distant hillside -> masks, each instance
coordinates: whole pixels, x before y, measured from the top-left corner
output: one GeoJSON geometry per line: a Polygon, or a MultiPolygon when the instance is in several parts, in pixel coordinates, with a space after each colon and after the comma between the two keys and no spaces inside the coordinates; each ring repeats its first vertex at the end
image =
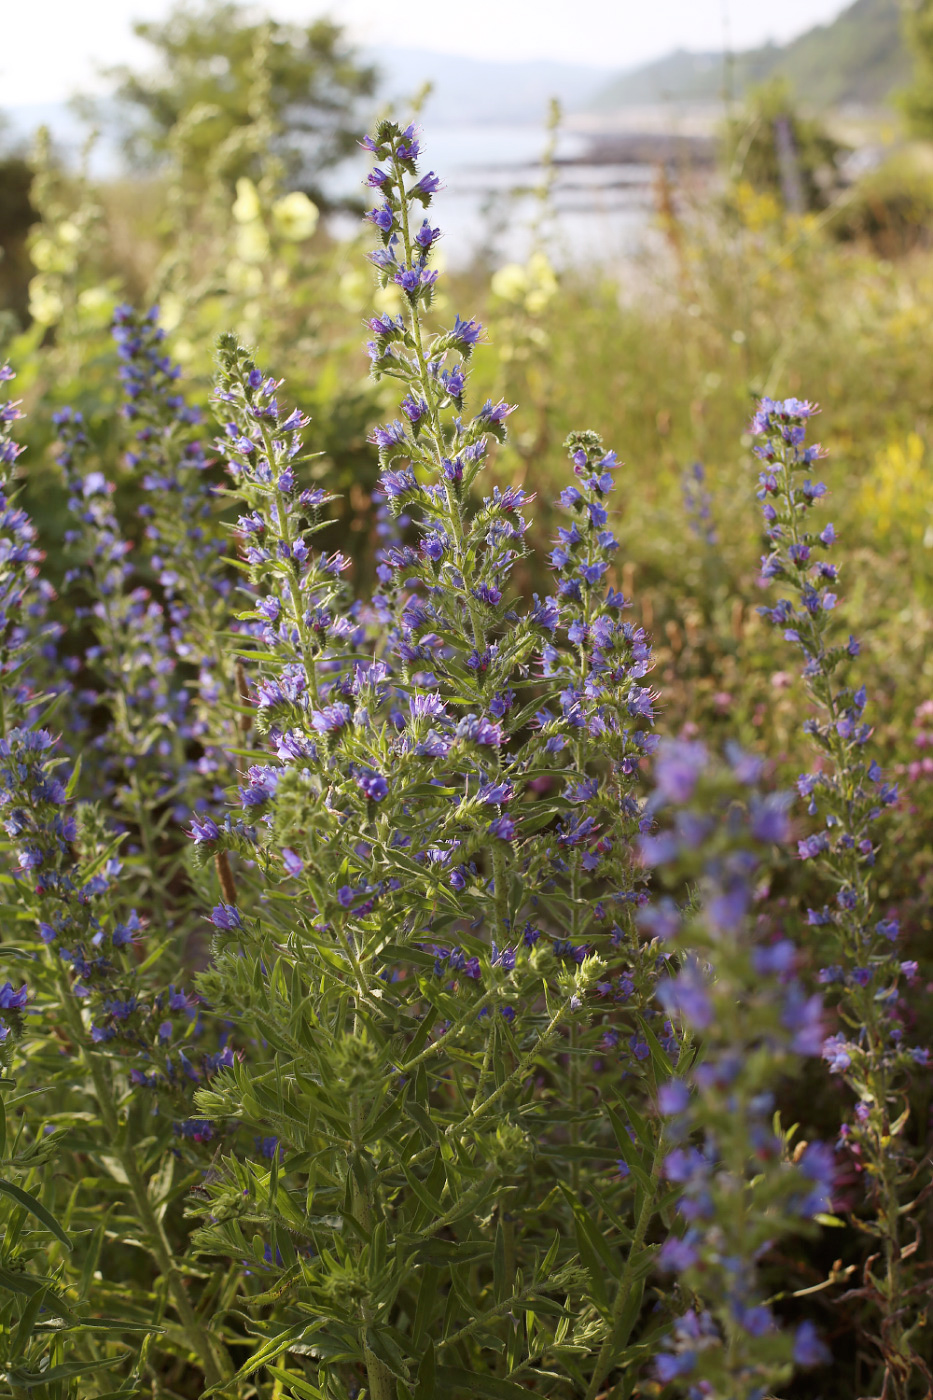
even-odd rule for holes
{"type": "MultiPolygon", "coordinates": [[[[828,107],[846,103],[880,104],[910,77],[911,61],[902,36],[899,0],[856,0],[833,23],[815,27],[785,46],[770,45],[736,54],[731,58],[731,84],[735,96],[773,76],[785,75],[808,106],[828,107]]],[[[679,51],[614,79],[599,92],[590,107],[594,112],[670,101],[705,102],[722,99],[726,79],[723,53],[696,54],[679,51]]]]}
{"type": "Polygon", "coordinates": [[[366,55],[381,71],[380,96],[392,102],[399,113],[426,81],[433,83],[433,91],[423,110],[424,124],[447,126],[485,124],[543,124],[551,97],[557,97],[568,112],[587,108],[611,75],[611,70],[595,66],[548,61],[495,61],[423,51],[384,47],[366,55]]]}

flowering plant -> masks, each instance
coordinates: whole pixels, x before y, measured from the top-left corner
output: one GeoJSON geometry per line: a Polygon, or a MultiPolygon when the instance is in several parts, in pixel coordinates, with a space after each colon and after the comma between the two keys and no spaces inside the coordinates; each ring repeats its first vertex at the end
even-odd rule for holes
{"type": "Polygon", "coordinates": [[[219,338],[213,457],[166,353],[156,313],[116,312],[128,467],[142,485],[141,540],[126,539],[112,485],[95,463],[94,429],[73,410],[58,414],[59,456],[74,519],[67,586],[78,591],[80,640],[53,626],[32,525],[14,500],[16,404],[4,408],[0,657],[7,680],[0,738],[0,803],[10,867],[3,883],[17,938],[6,953],[29,977],[0,988],[0,1046],[17,1134],[0,1185],[4,1369],[11,1395],[189,1394],[374,1400],[683,1393],[691,1400],[759,1400],[829,1355],[810,1317],[783,1317],[773,1258],[782,1236],[834,1225],[835,1150],[798,1140],[777,1113],[784,1077],[823,1052],[861,1100],[843,1141],[866,1162],[874,1185],[864,1226],[883,1239],[885,1280],[867,1266],[865,1295],[881,1309],[883,1383],[905,1400],[926,1364],[914,1341],[922,1295],[899,1234],[909,1161],[892,1114],[921,1055],[902,1048],[892,919],[875,919],[870,824],[894,798],[876,765],[862,763],[864,694],[832,687],[846,650],[824,644],[834,573],[800,523],[823,489],[798,479],[806,404],[762,404],[769,577],[790,578],[800,600],[771,610],[806,654],[806,676],[827,717],[808,722],[827,759],[799,785],[828,825],[799,843],[801,857],[824,861],[839,897],[809,921],[835,941],[843,1023],[860,1033],[827,1038],[822,1003],[769,892],[791,837],[789,798],[766,789],[764,764],[730,744],[722,763],[704,743],[658,739],[650,643],[617,585],[610,508],[620,463],[593,432],[571,433],[562,523],[548,555],[552,589],[523,602],[519,585],[532,563],[525,487],[484,484],[514,407],[491,398],[468,412],[470,362],[483,330],[473,318],[432,330],[435,173],[420,171],[418,133],[384,121],[368,140],[377,279],[400,290],[404,311],[368,319],[372,375],[398,386],[398,415],[372,431],[381,469],[375,592],[353,588],[350,557],[318,543],[333,497],[308,466],[307,417],[232,333],[219,338]],[[212,939],[191,982],[205,925],[212,939]]]}

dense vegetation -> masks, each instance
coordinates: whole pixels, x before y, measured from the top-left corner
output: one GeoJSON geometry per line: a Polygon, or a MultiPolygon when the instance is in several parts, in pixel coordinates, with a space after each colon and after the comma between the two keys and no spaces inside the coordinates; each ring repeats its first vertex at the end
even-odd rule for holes
{"type": "Polygon", "coordinates": [[[919,206],[897,216],[917,233],[891,246],[822,212],[789,212],[769,149],[733,173],[723,198],[660,197],[654,255],[626,271],[562,266],[542,236],[527,264],[487,265],[436,280],[435,181],[410,130],[377,128],[366,232],[352,245],[334,241],[288,156],[262,43],[237,81],[249,92],[216,160],[185,111],[164,140],[169,163],[144,180],[93,188],[38,151],[30,197],[10,216],[29,293],[13,274],[0,356],[15,372],[2,418],[0,803],[5,831],[0,1009],[0,1393],[54,1400],[134,1395],[263,1397],[672,1396],[920,1399],[930,1386],[930,1090],[933,506],[929,334],[933,272],[919,206]]]}

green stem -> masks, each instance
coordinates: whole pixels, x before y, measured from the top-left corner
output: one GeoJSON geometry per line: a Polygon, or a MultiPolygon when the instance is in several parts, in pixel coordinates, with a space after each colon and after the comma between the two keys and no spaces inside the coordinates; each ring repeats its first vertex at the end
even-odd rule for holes
{"type": "Polygon", "coordinates": [[[562,1020],[568,1014],[572,998],[568,998],[554,1015],[530,1051],[525,1055],[507,1078],[490,1097],[480,1104],[475,1105],[468,1116],[458,1124],[451,1124],[446,1131],[447,1136],[454,1136],[465,1128],[474,1126],[479,1119],[486,1116],[492,1108],[505,1094],[516,1080],[530,1069],[541,1052],[553,1039],[562,1020]]]}
{"type": "Polygon", "coordinates": [[[479,1010],[495,998],[497,991],[493,989],[471,1004],[466,1012],[441,1035],[417,1055],[402,1065],[394,1068],[387,1078],[393,1081],[400,1075],[407,1077],[414,1068],[439,1050],[445,1049],[449,1041],[454,1037],[468,1024],[474,1022],[479,1010]]]}
{"type": "MultiPolygon", "coordinates": [[[[366,1335],[375,1317],[370,1297],[366,1296],[362,1300],[360,1308],[363,1325],[363,1352],[367,1375],[370,1400],[396,1400],[396,1389],[392,1373],[368,1346],[366,1335]]],[[[361,1187],[354,1172],[352,1188],[353,1214],[360,1224],[367,1238],[371,1238],[373,1230],[373,1204],[371,1190],[361,1187]]],[[[351,1126],[353,1151],[356,1156],[362,1155],[363,1115],[358,1092],[354,1092],[351,1101],[351,1126]]],[[[348,1163],[348,1169],[353,1173],[352,1163],[348,1163]]]]}
{"type": "Polygon", "coordinates": [[[613,1367],[619,1347],[628,1339],[620,1336],[623,1319],[634,1281],[635,1271],[639,1264],[647,1231],[655,1209],[665,1151],[663,1131],[656,1146],[648,1188],[646,1187],[634,1234],[624,1269],[618,1285],[610,1319],[610,1328],[598,1355],[585,1400],[596,1400],[602,1383],[613,1367]]]}
{"type": "MultiPolygon", "coordinates": [[[[493,920],[495,939],[500,950],[505,946],[508,940],[509,923],[508,914],[508,892],[507,887],[508,879],[505,844],[496,838],[493,847],[492,860],[494,885],[493,920]]],[[[497,748],[498,767],[501,772],[501,756],[497,748]]]]}
{"type": "Polygon", "coordinates": [[[510,1313],[515,1306],[537,1295],[546,1296],[545,1291],[535,1284],[531,1284],[519,1292],[504,1300],[474,1319],[459,1330],[439,1340],[438,1349],[456,1345],[477,1330],[483,1328],[493,1321],[510,1313]]]}
{"type": "Polygon", "coordinates": [[[486,1086],[490,1077],[493,1053],[494,1031],[493,1025],[490,1025],[486,1037],[484,1057],[473,1100],[474,1106],[481,1102],[486,1086]]]}
{"type": "Polygon", "coordinates": [[[175,1264],[173,1250],[163,1225],[152,1206],[145,1177],[140,1170],[135,1151],[121,1142],[120,1122],[113,1100],[108,1076],[100,1057],[87,1047],[85,1027],[66,980],[60,973],[57,977],[62,1006],[73,1038],[92,1082],[109,1148],[120,1163],[126,1176],[138,1218],[145,1232],[150,1253],[168,1287],[184,1335],[191,1350],[200,1360],[208,1388],[221,1385],[232,1376],[234,1368],[221,1342],[211,1336],[191,1303],[182,1275],[175,1264]]]}

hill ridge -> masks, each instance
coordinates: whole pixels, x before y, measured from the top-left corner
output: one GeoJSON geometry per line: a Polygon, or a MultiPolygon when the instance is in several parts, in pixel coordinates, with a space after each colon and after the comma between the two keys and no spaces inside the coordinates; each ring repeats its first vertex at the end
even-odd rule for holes
{"type": "MultiPolygon", "coordinates": [[[[911,60],[902,32],[899,0],[856,0],[832,22],[815,26],[784,45],[769,44],[730,55],[730,81],[735,97],[771,77],[786,76],[801,99],[815,109],[849,104],[880,105],[910,78],[911,60]]],[[[673,101],[708,102],[722,98],[726,81],[726,55],[721,51],[699,52],[679,49],[660,59],[620,74],[594,96],[590,110],[594,112],[673,101]]]]}

